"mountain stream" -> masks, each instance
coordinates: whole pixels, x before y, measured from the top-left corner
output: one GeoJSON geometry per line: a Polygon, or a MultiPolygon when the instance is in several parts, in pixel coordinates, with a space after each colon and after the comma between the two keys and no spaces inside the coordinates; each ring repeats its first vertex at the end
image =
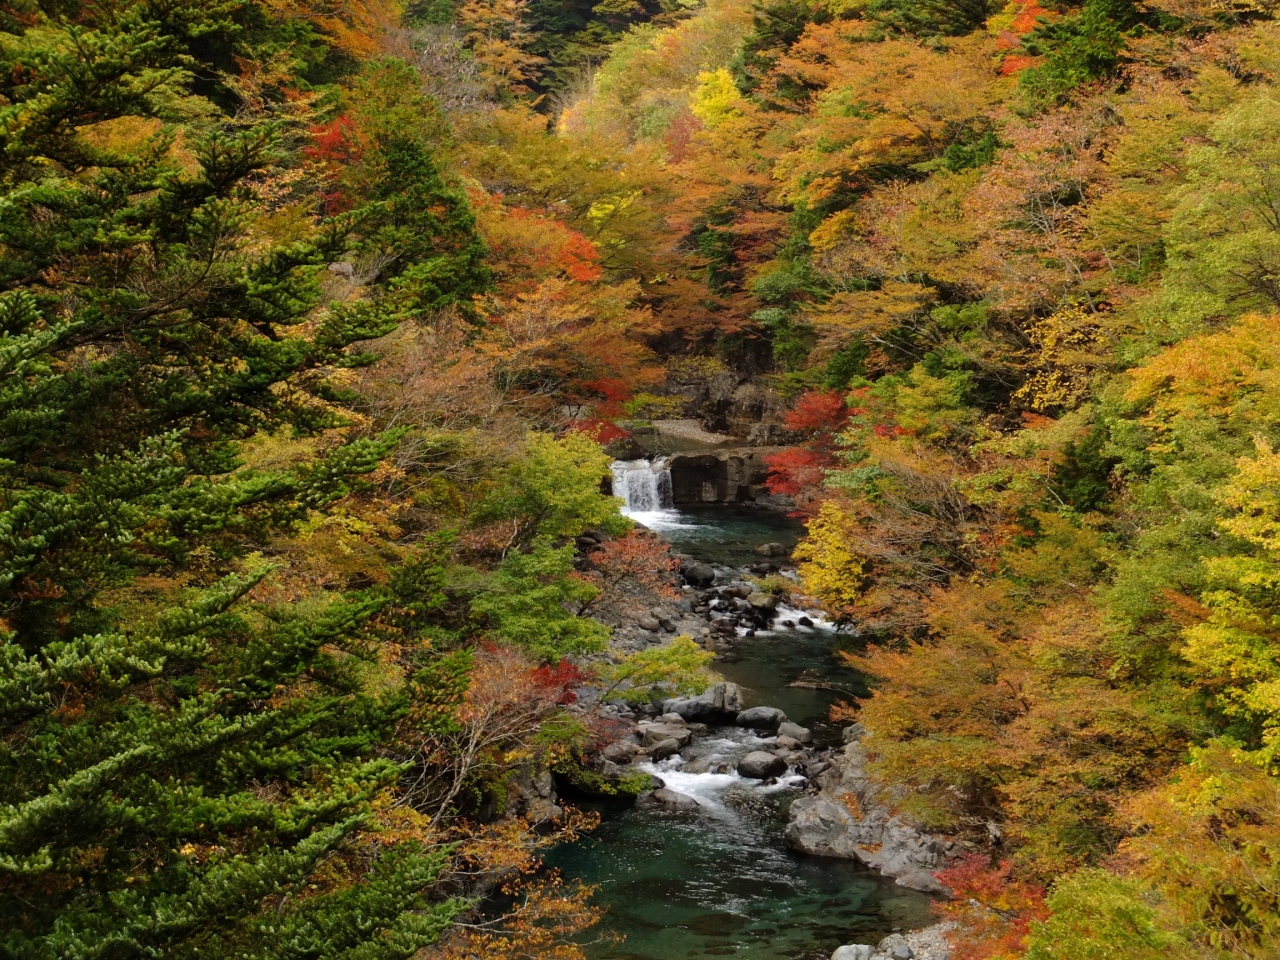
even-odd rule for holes
{"type": "MultiPolygon", "coordinates": [[[[609,910],[601,929],[626,936],[622,943],[594,942],[587,951],[592,960],[706,960],[717,957],[763,960],[824,960],[841,943],[875,943],[890,932],[920,928],[931,922],[928,896],[901,888],[852,861],[801,856],[787,849],[783,836],[786,808],[804,780],[792,772],[767,785],[736,774],[736,761],[751,750],[771,747],[773,743],[739,727],[713,727],[676,757],[638,765],[699,804],[692,810],[596,803],[603,822],[590,837],[553,850],[547,861],[566,875],[600,887],[594,900],[609,910]]],[[[826,719],[832,700],[866,691],[861,677],[838,658],[837,651],[857,642],[809,611],[814,627],[780,626],[805,612],[782,609],[775,628],[740,638],[714,665],[718,672],[743,688],[749,705],[778,706],[794,721],[811,728],[819,745],[840,743],[840,731],[826,719]]],[[[718,580],[740,578],[746,565],[760,560],[754,548],[766,543],[795,544],[802,529],[794,520],[775,512],[728,505],[674,510],[661,462],[635,461],[615,464],[615,490],[628,501],[628,514],[670,541],[675,550],[717,567],[718,580]]]]}

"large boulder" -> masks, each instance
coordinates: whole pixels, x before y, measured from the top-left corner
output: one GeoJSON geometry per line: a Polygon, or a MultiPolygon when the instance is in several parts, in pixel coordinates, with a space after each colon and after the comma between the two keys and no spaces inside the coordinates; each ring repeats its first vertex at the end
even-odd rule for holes
{"type": "Polygon", "coordinates": [[[681,748],[680,744],[674,737],[659,741],[647,749],[649,755],[655,762],[666,758],[678,753],[681,748]]]}
{"type": "Polygon", "coordinates": [[[703,563],[693,563],[681,568],[681,572],[685,581],[691,586],[698,589],[706,589],[714,584],[716,575],[714,569],[711,565],[703,563]]]}
{"type": "Polygon", "coordinates": [[[932,875],[956,849],[956,843],[924,833],[885,804],[880,786],[867,775],[865,753],[856,739],[832,757],[832,767],[818,775],[819,795],[799,798],[789,808],[790,821],[785,834],[789,847],[808,854],[856,859],[887,876],[897,877],[900,885],[933,893],[945,893],[945,888],[932,875]],[[854,814],[842,799],[855,796],[854,814]]]}
{"type": "Polygon", "coordinates": [[[663,714],[677,714],[689,722],[711,723],[732,720],[744,708],[744,699],[740,688],[736,684],[725,682],[714,685],[702,694],[692,698],[677,698],[665,700],[662,705],[663,714]]]}
{"type": "Polygon", "coordinates": [[[692,737],[692,732],[686,724],[663,723],[641,724],[638,729],[642,737],[642,746],[651,747],[667,739],[674,739],[682,747],[688,745],[692,737]]]}
{"type": "Polygon", "coordinates": [[[657,803],[675,809],[696,809],[700,804],[692,797],[667,788],[660,788],[652,792],[651,799],[657,803]]]}
{"type": "Polygon", "coordinates": [[[770,753],[762,751],[753,751],[740,760],[737,769],[739,774],[745,777],[764,780],[784,774],[787,768],[786,761],[770,753]]]}
{"type": "Polygon", "coordinates": [[[602,757],[615,763],[629,763],[634,756],[639,753],[641,748],[631,741],[619,741],[605,747],[601,752],[602,757]]]}
{"type": "Polygon", "coordinates": [[[839,947],[832,953],[831,960],[871,960],[874,950],[871,945],[861,944],[853,944],[839,947]]]}
{"type": "Polygon", "coordinates": [[[780,737],[788,737],[792,738],[800,743],[807,743],[812,741],[812,734],[810,729],[791,722],[781,722],[778,727],[778,733],[780,737]]]}
{"type": "Polygon", "coordinates": [[[791,848],[806,854],[863,860],[861,846],[878,844],[882,830],[881,824],[864,824],[858,821],[842,803],[820,796],[798,798],[790,807],[790,820],[785,833],[786,841],[791,848]]]}
{"type": "Polygon", "coordinates": [[[783,557],[789,555],[790,552],[787,547],[780,543],[773,542],[760,545],[755,551],[758,555],[766,557],[783,557]]]}
{"type": "Polygon", "coordinates": [[[764,706],[759,706],[744,710],[737,714],[735,722],[738,726],[749,727],[756,729],[774,730],[787,721],[786,714],[780,709],[764,706]]]}

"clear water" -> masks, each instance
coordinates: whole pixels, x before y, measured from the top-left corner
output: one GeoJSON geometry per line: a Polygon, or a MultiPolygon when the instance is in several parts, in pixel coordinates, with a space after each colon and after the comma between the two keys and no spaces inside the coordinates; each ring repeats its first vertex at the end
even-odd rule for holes
{"type": "MultiPolygon", "coordinates": [[[[727,956],[751,960],[826,959],[836,947],[849,942],[877,942],[894,929],[914,929],[931,923],[927,897],[900,888],[849,861],[800,857],[785,849],[777,798],[726,786],[726,804],[720,809],[702,807],[690,812],[632,809],[608,813],[592,837],[555,851],[552,861],[566,874],[600,886],[595,900],[610,908],[602,926],[626,937],[621,944],[598,943],[587,949],[594,960],[696,960],[727,956]]],[[[668,774],[668,785],[685,793],[691,788],[668,774]]]]}
{"type": "Polygon", "coordinates": [[[733,566],[743,566],[765,560],[754,551],[765,543],[781,543],[789,549],[794,547],[805,531],[802,522],[777,511],[734,505],[707,505],[652,511],[635,511],[628,514],[635,520],[669,540],[676,551],[705,562],[733,566]]]}
{"type": "MultiPolygon", "coordinates": [[[[600,929],[624,936],[622,944],[597,941],[586,948],[591,960],[706,960],[728,956],[744,960],[824,960],[842,943],[876,942],[896,929],[914,929],[930,924],[929,897],[899,887],[851,861],[797,856],[785,847],[785,807],[799,794],[791,777],[768,787],[733,773],[735,760],[752,749],[772,745],[738,728],[718,728],[697,741],[691,754],[646,767],[674,790],[695,798],[699,808],[689,811],[597,804],[603,820],[594,834],[577,843],[555,849],[546,860],[566,876],[599,886],[595,901],[609,911],[600,929]]],[[[816,629],[782,628],[740,640],[732,653],[715,665],[725,677],[745,687],[749,703],[776,706],[814,730],[818,741],[838,742],[839,730],[824,719],[834,698],[866,692],[861,677],[836,657],[836,649],[856,647],[855,638],[819,625],[816,629]],[[815,675],[840,690],[796,688],[789,684],[815,675]]],[[[738,565],[759,560],[753,547],[770,542],[795,543],[800,526],[785,516],[742,508],[712,507],[680,513],[663,510],[649,525],[666,535],[680,551],[707,562],[738,565]]]]}
{"type": "MultiPolygon", "coordinates": [[[[714,666],[719,674],[743,687],[749,704],[774,706],[784,711],[789,719],[811,728],[818,744],[839,744],[843,725],[832,724],[828,717],[831,704],[866,695],[868,691],[864,677],[839,656],[840,651],[857,652],[863,643],[849,633],[821,626],[814,628],[787,628],[777,625],[774,630],[739,640],[731,651],[718,658],[714,666]],[[821,687],[808,686],[817,680],[821,687]]],[[[778,622],[801,614],[799,610],[792,613],[784,609],[778,622]]]]}

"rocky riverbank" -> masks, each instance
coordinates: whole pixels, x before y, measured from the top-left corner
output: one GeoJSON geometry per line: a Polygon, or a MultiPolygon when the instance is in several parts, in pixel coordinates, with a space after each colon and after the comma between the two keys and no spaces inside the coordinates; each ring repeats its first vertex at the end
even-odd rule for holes
{"type": "MultiPolygon", "coordinates": [[[[867,774],[857,726],[846,732],[845,743],[824,718],[831,695],[859,696],[858,675],[841,670],[830,646],[838,641],[834,628],[789,595],[797,582],[789,557],[796,530],[752,508],[707,507],[701,513],[669,510],[644,517],[658,522],[655,531],[696,554],[682,557],[672,575],[677,594],[631,586],[591,613],[613,627],[612,656],[620,657],[688,635],[723,659],[731,678],[747,684],[754,694],[726,679],[697,697],[663,697],[650,690],[650,702],[599,701],[600,691],[580,690],[578,709],[596,711],[610,721],[611,740],[588,761],[598,783],[625,786],[629,792],[649,778],[625,823],[696,823],[713,834],[751,817],[767,824],[775,849],[861,863],[911,890],[937,895],[944,892],[932,874],[958,847],[944,838],[931,837],[891,812],[867,774]],[[760,532],[776,529],[778,542],[760,532]]],[[[557,802],[532,781],[521,799],[533,809],[557,802]]],[[[586,571],[598,540],[590,534],[578,542],[586,571]]],[[[826,951],[832,950],[831,930],[819,922],[811,929],[826,951]]],[[[881,940],[932,960],[945,954],[881,940]]],[[[875,931],[899,930],[892,919],[875,931]]],[[[849,868],[831,866],[829,877],[849,868]]],[[[715,923],[733,923],[729,913],[715,923]]],[[[914,916],[908,930],[925,918],[914,916]]]]}
{"type": "Polygon", "coordinates": [[[932,874],[965,850],[965,845],[952,839],[930,835],[896,813],[884,802],[885,790],[866,773],[866,753],[860,741],[861,725],[855,724],[845,729],[846,745],[829,759],[828,767],[815,777],[816,792],[792,803],[786,841],[793,849],[811,855],[853,858],[897,881],[899,885],[933,894],[948,895],[948,891],[932,874]]]}
{"type": "MultiPolygon", "coordinates": [[[[868,775],[859,724],[846,728],[843,747],[813,747],[810,731],[789,721],[784,712],[765,705],[749,705],[737,685],[721,683],[697,698],[676,698],[636,707],[617,702],[603,705],[602,710],[633,725],[627,738],[609,746],[598,759],[602,775],[618,778],[625,772],[620,766],[636,761],[659,761],[682,752],[710,727],[733,725],[752,730],[765,739],[736,769],[739,774],[764,780],[790,774],[804,795],[791,804],[786,842],[795,850],[810,855],[855,859],[911,889],[940,895],[947,892],[932,874],[963,849],[957,841],[930,835],[890,809],[884,788],[868,775]]],[[[663,643],[679,633],[692,636],[706,648],[723,652],[765,630],[813,628],[816,615],[788,606],[781,596],[761,590],[759,580],[746,580],[744,574],[760,577],[784,573],[787,551],[781,544],[765,544],[756,550],[761,559],[743,571],[682,558],[679,569],[684,594],[677,600],[649,595],[633,598],[632,616],[615,610],[615,643],[629,651],[663,643]]],[[[683,803],[666,792],[656,802],[683,803]]]]}
{"type": "Polygon", "coordinates": [[[909,933],[894,933],[880,941],[877,945],[863,944],[851,944],[840,947],[831,955],[831,960],[948,960],[950,953],[948,934],[955,929],[955,924],[947,922],[937,924],[909,933]]]}
{"type": "MultiPolygon", "coordinates": [[[[784,780],[802,794],[790,804],[786,837],[789,847],[809,855],[855,859],[907,888],[938,895],[949,893],[932,874],[964,850],[958,841],[930,835],[895,813],[882,801],[883,789],[866,774],[866,755],[858,739],[861,731],[856,724],[846,729],[847,743],[841,748],[813,746],[811,730],[790,721],[782,711],[768,706],[749,707],[736,684],[721,682],[698,697],[670,699],[636,708],[616,701],[602,705],[602,712],[630,724],[630,731],[606,747],[595,760],[598,773],[619,782],[634,765],[682,757],[684,772],[730,774],[771,784],[784,780]],[[698,753],[697,740],[716,728],[730,725],[750,733],[749,751],[732,762],[725,758],[710,763],[698,753]]],[[[639,800],[681,807],[697,803],[667,788],[658,775],[654,790],[641,795],[639,800]]]]}

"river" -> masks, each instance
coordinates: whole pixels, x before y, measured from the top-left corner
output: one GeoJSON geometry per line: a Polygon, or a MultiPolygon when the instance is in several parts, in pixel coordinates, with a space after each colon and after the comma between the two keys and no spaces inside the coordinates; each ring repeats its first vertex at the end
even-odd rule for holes
{"type": "MultiPolygon", "coordinates": [[[[601,928],[626,937],[621,944],[598,942],[586,948],[591,960],[702,960],[721,956],[750,960],[824,960],[841,943],[874,943],[892,931],[916,929],[931,922],[928,896],[904,889],[851,861],[800,856],[787,850],[783,837],[786,806],[799,793],[794,775],[768,787],[732,772],[733,760],[765,743],[740,727],[713,728],[679,756],[641,767],[661,778],[670,788],[696,798],[700,807],[690,811],[596,803],[603,822],[590,837],[554,850],[546,860],[569,877],[599,886],[595,901],[609,910],[601,928]]],[[[866,691],[861,677],[837,658],[836,650],[855,641],[820,622],[813,628],[782,628],[743,638],[715,665],[719,673],[743,687],[750,704],[780,707],[793,720],[812,728],[818,743],[838,742],[839,730],[827,722],[827,711],[837,691],[789,686],[802,676],[815,675],[853,695],[866,691]]],[[[633,515],[671,541],[676,550],[708,563],[737,568],[759,560],[754,548],[770,541],[792,546],[802,531],[796,521],[774,512],[731,507],[707,507],[681,511],[662,509],[661,489],[633,515]]]]}

